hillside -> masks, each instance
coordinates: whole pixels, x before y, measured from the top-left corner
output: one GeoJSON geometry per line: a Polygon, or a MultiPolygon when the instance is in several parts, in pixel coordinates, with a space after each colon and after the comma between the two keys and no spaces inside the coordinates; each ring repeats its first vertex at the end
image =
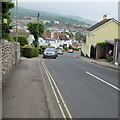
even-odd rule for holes
{"type": "MultiPolygon", "coordinates": [[[[47,20],[51,20],[49,21],[54,20],[60,21],[60,23],[64,23],[65,25],[65,23],[74,24],[84,24],[85,23],[90,24],[91,22],[90,23],[88,19],[86,23],[84,20],[86,20],[81,18],[79,21],[79,18],[74,16],[64,16],[56,14],[50,13],[45,12],[41,11],[32,10],[20,7],[18,9],[18,19],[24,19],[26,17],[35,17],[36,19],[38,11],[40,14],[40,19],[47,20]]],[[[11,10],[11,14],[14,19],[15,13],[15,8],[11,10]]]]}

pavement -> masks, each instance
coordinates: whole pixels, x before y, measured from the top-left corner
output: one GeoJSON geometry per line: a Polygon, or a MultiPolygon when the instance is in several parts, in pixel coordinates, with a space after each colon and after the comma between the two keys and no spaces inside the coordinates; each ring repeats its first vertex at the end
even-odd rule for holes
{"type": "Polygon", "coordinates": [[[2,109],[3,114],[3,118],[49,118],[49,112],[44,89],[44,84],[40,67],[41,67],[40,64],[41,57],[40,56],[38,57],[29,59],[25,58],[24,57],[20,58],[20,62],[18,64],[8,76],[4,79],[3,86],[2,100],[3,102],[3,111],[2,109]]]}
{"type": "Polygon", "coordinates": [[[116,65],[109,62],[102,61],[98,59],[98,60],[93,59],[84,57],[79,55],[74,56],[81,59],[82,59],[91,63],[97,64],[98,65],[106,67],[111,69],[118,70],[120,71],[120,67],[116,65]]]}

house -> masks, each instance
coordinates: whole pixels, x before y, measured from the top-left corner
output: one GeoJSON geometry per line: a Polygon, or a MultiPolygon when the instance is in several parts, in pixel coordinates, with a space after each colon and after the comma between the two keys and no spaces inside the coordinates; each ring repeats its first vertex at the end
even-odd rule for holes
{"type": "Polygon", "coordinates": [[[49,32],[45,32],[42,36],[43,37],[39,37],[39,38],[38,42],[39,40],[39,45],[42,46],[51,46],[56,48],[59,47],[57,41],[57,39],[55,38],[53,33],[49,32]]]}
{"type": "Polygon", "coordinates": [[[56,48],[63,46],[68,47],[70,46],[68,45],[72,45],[72,40],[69,39],[69,36],[64,33],[49,32],[45,32],[42,36],[42,37],[39,38],[39,45],[42,46],[52,46],[56,48]]]}
{"type": "Polygon", "coordinates": [[[98,42],[105,42],[107,40],[114,40],[116,37],[116,39],[119,38],[120,33],[117,32],[120,32],[118,29],[119,27],[120,29],[120,23],[116,20],[113,18],[107,19],[107,17],[105,14],[103,17],[103,20],[99,22],[87,29],[86,34],[86,38],[82,40],[81,55],[84,56],[89,57],[96,58],[96,46],[98,42]]]}
{"type": "Polygon", "coordinates": [[[71,44],[72,46],[72,41],[73,40],[69,39],[69,36],[64,34],[60,34],[58,37],[58,40],[59,46],[63,46],[68,48],[71,44]]]}
{"type": "MultiPolygon", "coordinates": [[[[29,33],[28,31],[24,30],[21,31],[20,29],[18,32],[18,35],[22,35],[26,37],[28,41],[28,44],[31,45],[32,44],[34,40],[34,36],[29,33]]],[[[10,33],[10,37],[12,37],[16,36],[16,30],[12,30],[10,33]]]]}

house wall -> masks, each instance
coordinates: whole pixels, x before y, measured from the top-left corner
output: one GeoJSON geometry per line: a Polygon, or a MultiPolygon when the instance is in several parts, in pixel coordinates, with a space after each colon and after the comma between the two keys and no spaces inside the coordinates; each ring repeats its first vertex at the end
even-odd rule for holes
{"type": "Polygon", "coordinates": [[[87,54],[90,58],[90,51],[91,45],[95,45],[99,42],[104,42],[106,40],[114,40],[114,39],[119,37],[118,34],[119,34],[118,29],[120,26],[118,28],[118,24],[116,22],[112,21],[110,22],[109,22],[103,26],[102,26],[94,31],[90,32],[91,33],[86,33],[86,43],[82,43],[82,48],[81,48],[83,53],[86,57],[87,54]]]}
{"type": "Polygon", "coordinates": [[[59,47],[57,40],[53,41],[50,41],[50,46],[52,46],[56,48],[59,47]]]}
{"type": "Polygon", "coordinates": [[[35,40],[33,35],[31,35],[27,38],[28,42],[29,45],[33,44],[34,39],[35,40]]]}
{"type": "Polygon", "coordinates": [[[72,44],[72,40],[59,40],[58,42],[59,46],[62,45],[66,44],[68,48],[70,44],[71,46],[72,44]]]}
{"type": "Polygon", "coordinates": [[[45,41],[47,40],[45,40],[41,37],[39,37],[38,43],[39,41],[39,46],[47,46],[49,44],[45,41]]]}

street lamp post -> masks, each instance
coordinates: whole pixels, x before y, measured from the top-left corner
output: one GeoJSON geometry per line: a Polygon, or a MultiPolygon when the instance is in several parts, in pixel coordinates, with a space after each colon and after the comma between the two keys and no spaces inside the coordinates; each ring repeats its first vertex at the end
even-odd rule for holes
{"type": "Polygon", "coordinates": [[[37,21],[38,23],[38,35],[37,39],[38,37],[37,44],[37,49],[39,46],[38,47],[39,39],[39,20],[40,14],[38,13],[37,21]]]}
{"type": "Polygon", "coordinates": [[[17,25],[18,21],[18,0],[16,0],[16,49],[15,53],[16,59],[15,63],[17,64],[18,62],[18,53],[17,55],[18,51],[17,45],[18,39],[18,23],[17,25]]]}

